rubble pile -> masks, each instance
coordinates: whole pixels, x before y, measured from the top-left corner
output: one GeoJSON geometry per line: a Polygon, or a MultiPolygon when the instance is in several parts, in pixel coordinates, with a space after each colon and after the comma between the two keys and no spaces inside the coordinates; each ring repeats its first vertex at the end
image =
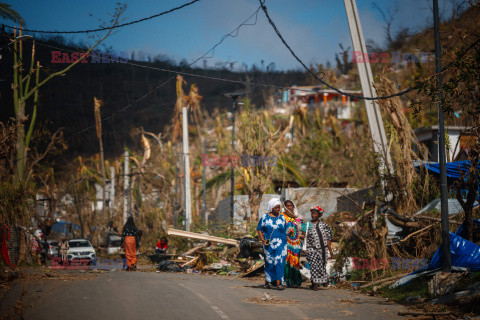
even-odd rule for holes
{"type": "Polygon", "coordinates": [[[262,246],[258,239],[249,237],[243,237],[237,240],[217,237],[196,233],[173,229],[169,229],[167,234],[203,241],[195,244],[192,248],[178,255],[166,254],[155,254],[149,256],[150,261],[157,264],[157,272],[176,272],[199,273],[245,277],[252,276],[262,271],[264,264],[262,254],[262,246]]]}

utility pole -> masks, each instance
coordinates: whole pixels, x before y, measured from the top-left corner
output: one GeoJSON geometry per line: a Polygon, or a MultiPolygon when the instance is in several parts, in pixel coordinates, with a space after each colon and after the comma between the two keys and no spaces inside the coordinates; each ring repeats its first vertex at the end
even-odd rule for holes
{"type": "MultiPolygon", "coordinates": [[[[206,207],[206,165],[207,164],[203,163],[203,218],[205,222],[205,224],[207,224],[206,207]]],[[[201,158],[205,158],[206,156],[206,140],[207,139],[203,138],[203,157],[201,158]]]]}
{"type": "MultiPolygon", "coordinates": [[[[234,154],[235,148],[234,143],[235,145],[235,117],[236,113],[235,113],[237,105],[237,101],[238,97],[242,96],[246,93],[244,92],[236,92],[232,93],[228,93],[224,95],[233,99],[232,108],[232,135],[231,150],[233,156],[234,154]]],[[[230,215],[233,223],[234,221],[234,163],[232,160],[231,165],[231,188],[230,211],[230,215]]]]}
{"type": "Polygon", "coordinates": [[[450,240],[449,237],[449,225],[448,202],[446,166],[445,136],[444,119],[444,115],[442,107],[442,81],[441,58],[441,47],[439,33],[439,13],[438,0],[433,0],[434,29],[436,70],[437,98],[438,122],[439,131],[438,130],[440,175],[441,195],[441,214],[442,236],[442,251],[444,272],[451,272],[450,240]]]}
{"type": "Polygon", "coordinates": [[[174,208],[174,227],[177,228],[178,214],[178,167],[176,163],[175,172],[175,189],[174,208]]]}
{"type": "Polygon", "coordinates": [[[129,189],[130,191],[129,182],[130,184],[129,177],[130,173],[129,172],[129,152],[125,150],[124,157],[124,179],[123,210],[123,224],[125,224],[129,215],[130,215],[129,210],[129,189]]]}
{"type": "Polygon", "coordinates": [[[184,211],[185,209],[185,225],[186,231],[190,231],[190,226],[192,218],[191,213],[191,201],[190,178],[190,171],[189,152],[188,129],[188,114],[186,106],[183,106],[182,109],[183,135],[183,153],[185,180],[185,193],[184,198],[185,206],[184,211]]]}
{"type": "Polygon", "coordinates": [[[110,168],[110,175],[111,179],[110,184],[110,191],[109,208],[113,209],[115,206],[115,169],[112,165],[110,168]]]}
{"type": "MultiPolygon", "coordinates": [[[[355,52],[361,52],[362,62],[357,62],[362,89],[364,97],[372,98],[377,96],[373,85],[373,77],[369,61],[357,8],[355,0],[344,0],[353,46],[355,52]]],[[[386,173],[390,173],[392,169],[390,155],[388,151],[388,141],[387,141],[381,113],[377,104],[372,100],[364,100],[366,107],[370,130],[373,142],[374,151],[380,155],[380,164],[379,169],[381,174],[386,173]]]]}

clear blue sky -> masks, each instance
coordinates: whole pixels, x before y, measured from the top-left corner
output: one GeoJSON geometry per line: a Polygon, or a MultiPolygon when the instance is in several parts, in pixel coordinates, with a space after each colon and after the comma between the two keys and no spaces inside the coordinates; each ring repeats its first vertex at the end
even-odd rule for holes
{"type": "MultiPolygon", "coordinates": [[[[153,56],[162,54],[178,61],[184,58],[189,62],[200,56],[214,45],[225,34],[230,32],[255,11],[259,4],[257,0],[201,0],[200,2],[176,12],[145,22],[122,28],[105,41],[105,45],[110,46],[117,52],[135,52],[153,56]]],[[[339,51],[338,43],[342,43],[345,47],[352,46],[343,1],[339,0],[267,0],[266,4],[272,17],[287,40],[302,59],[307,63],[324,63],[328,60],[333,63],[335,52],[339,51]]],[[[81,1],[63,0],[26,0],[18,1],[6,0],[26,19],[26,28],[46,30],[78,30],[98,27],[101,21],[109,21],[118,0],[85,0],[81,1]]],[[[298,69],[299,65],[279,41],[264,16],[260,11],[257,24],[253,26],[243,26],[237,38],[228,38],[216,49],[214,57],[208,60],[208,66],[212,67],[216,61],[237,61],[236,68],[242,63],[260,65],[260,61],[264,59],[266,65],[275,61],[277,69],[298,69]]],[[[403,27],[418,29],[432,23],[431,0],[405,0],[401,1],[381,0],[376,2],[385,10],[393,9],[398,2],[398,10],[393,25],[394,30],[403,27]]],[[[190,0],[129,0],[124,2],[129,6],[122,17],[126,22],[148,16],[188,2],[190,0]]],[[[378,10],[374,9],[371,0],[357,0],[360,17],[366,39],[371,39],[381,44],[384,38],[384,22],[378,10]]],[[[440,0],[440,7],[445,17],[450,14],[450,0],[440,0]]],[[[94,42],[86,35],[69,36],[76,41],[83,40],[89,43],[94,42]]],[[[197,65],[202,66],[202,60],[197,65]]]]}

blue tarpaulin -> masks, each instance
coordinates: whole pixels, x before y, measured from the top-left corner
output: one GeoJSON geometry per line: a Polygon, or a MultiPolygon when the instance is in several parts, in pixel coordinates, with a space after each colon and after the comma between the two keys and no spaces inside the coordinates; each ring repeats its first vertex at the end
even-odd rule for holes
{"type": "MultiPolygon", "coordinates": [[[[464,161],[446,162],[447,178],[449,188],[455,181],[459,180],[463,173],[465,182],[468,179],[471,162],[468,160],[462,160],[464,161]]],[[[439,163],[432,162],[428,162],[416,167],[424,167],[431,172],[436,175],[440,175],[440,167],[439,163]]],[[[478,200],[480,200],[480,184],[478,187],[476,198],[478,200]]],[[[467,190],[462,190],[462,194],[463,198],[467,198],[466,197],[467,190]]],[[[476,166],[477,174],[480,174],[480,164],[476,166]]]]}
{"type": "Polygon", "coordinates": [[[79,226],[76,224],[75,224],[68,222],[63,221],[59,221],[52,225],[52,231],[57,233],[66,234],[73,233],[75,229],[76,230],[79,230],[79,226]]]}
{"type": "MultiPolygon", "coordinates": [[[[472,271],[480,271],[480,246],[463,238],[463,225],[454,233],[450,232],[450,245],[451,263],[452,269],[459,268],[466,268],[472,271]]],[[[425,267],[413,272],[407,276],[397,281],[392,287],[406,284],[421,274],[428,274],[443,267],[443,261],[442,263],[443,255],[440,247],[433,256],[429,264],[425,267]]],[[[480,220],[474,219],[474,230],[480,227],[480,220]]]]}
{"type": "MultiPolygon", "coordinates": [[[[467,268],[472,271],[480,271],[480,246],[463,238],[463,226],[460,227],[455,234],[450,232],[450,244],[451,262],[452,266],[467,268]]],[[[426,268],[426,270],[430,270],[437,269],[442,267],[442,250],[438,249],[435,253],[432,259],[426,268]]],[[[475,227],[480,227],[480,221],[475,219],[474,220],[475,227]]]]}

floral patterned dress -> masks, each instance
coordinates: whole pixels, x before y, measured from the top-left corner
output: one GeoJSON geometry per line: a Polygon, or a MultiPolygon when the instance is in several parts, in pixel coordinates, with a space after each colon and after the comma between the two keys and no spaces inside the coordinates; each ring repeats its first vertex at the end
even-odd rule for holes
{"type": "Polygon", "coordinates": [[[270,244],[266,247],[264,244],[265,265],[265,278],[267,282],[273,282],[279,279],[283,284],[285,265],[287,254],[287,247],[286,224],[285,218],[281,214],[276,217],[272,217],[268,214],[264,214],[258,223],[257,230],[262,231],[265,240],[270,240],[270,244]]]}

